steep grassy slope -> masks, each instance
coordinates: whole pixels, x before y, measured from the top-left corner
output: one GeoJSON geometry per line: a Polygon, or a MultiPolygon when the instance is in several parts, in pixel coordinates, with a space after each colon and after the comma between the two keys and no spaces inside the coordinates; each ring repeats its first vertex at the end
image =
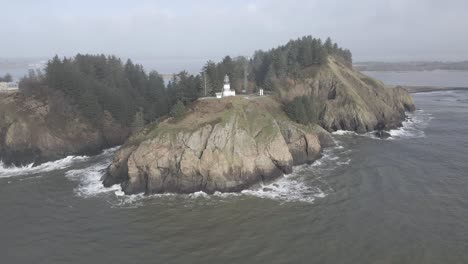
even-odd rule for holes
{"type": "Polygon", "coordinates": [[[320,138],[326,144],[326,132],[316,127],[307,127],[291,122],[281,110],[281,105],[272,98],[249,98],[236,97],[234,98],[198,100],[183,118],[179,120],[169,119],[133,136],[117,154],[104,179],[104,184],[108,186],[118,183],[122,183],[123,190],[127,193],[143,192],[148,193],[179,192],[184,193],[203,191],[210,193],[217,191],[239,191],[257,183],[274,179],[286,173],[290,173],[293,165],[314,161],[319,156],[321,148],[320,138]]]}
{"type": "Polygon", "coordinates": [[[330,131],[340,130],[350,130],[360,132],[371,131],[375,129],[392,128],[400,125],[405,116],[405,111],[413,111],[415,108],[412,99],[404,89],[400,88],[386,88],[381,82],[366,76],[361,73],[346,66],[333,57],[328,57],[328,64],[323,65],[319,68],[314,70],[310,73],[311,77],[301,81],[283,80],[281,82],[279,93],[281,100],[287,102],[298,96],[306,95],[314,98],[314,102],[317,106],[320,125],[324,128],[330,131]]]}

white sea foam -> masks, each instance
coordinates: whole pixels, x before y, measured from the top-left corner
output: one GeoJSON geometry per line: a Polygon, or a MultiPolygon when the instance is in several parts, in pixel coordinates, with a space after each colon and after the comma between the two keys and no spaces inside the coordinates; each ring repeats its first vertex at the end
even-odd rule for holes
{"type": "MultiPolygon", "coordinates": [[[[389,131],[390,137],[388,138],[389,140],[402,139],[421,138],[426,136],[424,130],[427,126],[432,118],[432,115],[424,112],[423,110],[418,110],[413,113],[408,113],[407,119],[402,122],[402,127],[395,129],[389,131]]],[[[369,133],[359,134],[353,131],[338,130],[332,133],[333,135],[342,136],[347,135],[351,135],[365,137],[372,139],[376,139],[380,140],[382,139],[375,135],[375,131],[367,132],[369,133]]]]}
{"type": "Polygon", "coordinates": [[[172,193],[148,195],[139,194],[135,195],[126,195],[120,190],[114,191],[115,197],[114,206],[121,208],[132,208],[141,206],[148,202],[172,202],[176,200],[185,200],[188,205],[195,202],[215,203],[235,199],[240,199],[248,197],[254,197],[273,200],[283,203],[295,202],[312,203],[318,199],[326,197],[326,195],[334,190],[322,179],[323,172],[332,171],[338,167],[348,165],[351,161],[349,149],[344,151],[340,141],[335,140],[335,147],[325,149],[321,158],[312,164],[296,166],[293,169],[293,173],[284,176],[269,184],[265,184],[245,190],[239,193],[227,193],[215,192],[213,196],[201,191],[186,195],[172,193]]]}
{"type": "Polygon", "coordinates": [[[342,130],[338,130],[334,132],[332,132],[332,135],[357,135],[357,133],[353,131],[342,130]]]}
{"type": "Polygon", "coordinates": [[[65,173],[66,177],[71,180],[79,183],[75,190],[74,190],[77,195],[83,197],[92,197],[103,193],[114,192],[118,196],[124,195],[121,191],[121,187],[119,185],[115,185],[108,188],[105,188],[102,183],[101,178],[105,172],[105,171],[111,162],[112,155],[119,147],[105,150],[104,149],[103,153],[95,158],[103,159],[100,162],[96,163],[91,166],[81,169],[70,170],[65,173]]]}
{"type": "Polygon", "coordinates": [[[102,183],[101,178],[109,164],[109,160],[105,160],[107,161],[100,162],[89,167],[83,169],[71,170],[67,171],[65,175],[70,180],[79,182],[79,184],[74,190],[77,195],[83,197],[90,197],[98,195],[102,193],[122,191],[119,185],[115,185],[109,188],[105,188],[102,183]]]}
{"type": "MultiPolygon", "coordinates": [[[[33,163],[27,165],[21,166],[7,166],[0,160],[0,178],[6,178],[16,176],[24,176],[64,169],[68,168],[73,165],[77,163],[85,161],[91,158],[90,156],[68,156],[62,159],[48,162],[41,164],[37,166],[33,166],[33,163]]],[[[117,150],[120,146],[104,150],[99,156],[106,156],[110,155],[117,150]]]]}
{"type": "Polygon", "coordinates": [[[80,161],[83,161],[89,158],[88,156],[69,156],[59,160],[47,162],[34,167],[32,163],[28,165],[18,167],[14,166],[5,166],[3,162],[0,161],[0,178],[6,178],[16,176],[20,176],[29,175],[46,172],[68,168],[73,164],[80,161]]]}
{"type": "Polygon", "coordinates": [[[418,138],[422,138],[426,136],[424,130],[432,119],[433,118],[431,114],[426,113],[422,110],[418,110],[413,113],[409,113],[407,120],[403,121],[403,126],[397,129],[391,130],[389,132],[391,136],[391,139],[403,139],[418,138]]]}
{"type": "Polygon", "coordinates": [[[304,180],[296,176],[295,172],[289,175],[286,175],[273,183],[267,185],[263,185],[259,188],[255,189],[250,189],[242,191],[241,194],[246,195],[254,196],[260,198],[266,198],[280,201],[285,202],[305,202],[310,203],[314,202],[316,198],[321,198],[325,197],[325,193],[319,188],[314,186],[310,186],[305,184],[304,180]]]}
{"type": "MultiPolygon", "coordinates": [[[[334,147],[325,149],[320,159],[309,165],[294,166],[293,173],[286,175],[271,183],[251,188],[238,193],[225,193],[215,192],[212,196],[201,191],[186,195],[172,193],[148,195],[139,194],[135,195],[125,195],[120,186],[116,185],[109,188],[104,188],[100,179],[111,162],[111,155],[114,149],[102,154],[108,156],[98,163],[86,168],[73,170],[66,172],[66,177],[79,183],[74,192],[79,196],[85,198],[94,197],[106,193],[111,194],[113,198],[109,202],[114,206],[121,208],[132,208],[141,206],[147,202],[169,202],[182,199],[189,201],[216,203],[217,202],[245,197],[257,197],[263,199],[268,199],[275,200],[282,203],[287,202],[298,202],[313,203],[316,199],[325,197],[332,188],[326,187],[324,192],[316,183],[320,181],[321,172],[334,170],[337,167],[349,164],[352,160],[348,157],[349,151],[344,149],[339,140],[334,139],[335,143],[334,147]]],[[[322,183],[321,186],[326,185],[322,183]]]]}

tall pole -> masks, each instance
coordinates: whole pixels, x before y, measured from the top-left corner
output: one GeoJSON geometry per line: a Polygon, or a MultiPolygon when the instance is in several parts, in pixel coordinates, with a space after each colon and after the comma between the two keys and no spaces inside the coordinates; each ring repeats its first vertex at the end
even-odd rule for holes
{"type": "Polygon", "coordinates": [[[247,59],[244,66],[244,93],[247,93],[247,77],[248,65],[250,61],[250,57],[247,57],[247,59]]]}
{"type": "Polygon", "coordinates": [[[203,72],[204,80],[204,84],[205,98],[207,96],[206,91],[206,74],[207,73],[203,72]]]}

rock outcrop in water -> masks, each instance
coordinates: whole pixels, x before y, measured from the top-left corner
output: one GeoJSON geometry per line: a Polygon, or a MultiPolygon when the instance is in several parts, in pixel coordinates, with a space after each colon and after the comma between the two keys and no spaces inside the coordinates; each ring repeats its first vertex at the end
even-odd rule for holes
{"type": "Polygon", "coordinates": [[[233,98],[218,100],[199,100],[182,120],[167,120],[133,137],[117,153],[103,180],[105,186],[121,183],[125,193],[163,193],[167,192],[186,193],[201,191],[212,193],[216,191],[227,192],[240,191],[260,182],[268,182],[292,171],[292,165],[314,162],[320,155],[321,143],[330,144],[329,133],[318,127],[307,127],[289,121],[281,110],[281,106],[274,99],[265,97],[255,99],[233,98]]]}
{"type": "Polygon", "coordinates": [[[116,122],[110,114],[106,112],[103,124],[98,128],[76,112],[60,113],[50,110],[51,106],[46,102],[23,96],[21,93],[0,94],[0,158],[4,164],[22,165],[32,163],[39,163],[62,158],[68,155],[93,154],[99,152],[101,149],[123,143],[129,133],[129,129],[123,127],[116,122]]]}
{"type": "Polygon", "coordinates": [[[199,191],[210,193],[240,191],[260,182],[268,182],[292,171],[292,166],[312,162],[319,157],[322,147],[333,144],[327,131],[350,130],[360,133],[376,130],[381,131],[400,126],[405,117],[405,111],[414,111],[414,105],[412,99],[405,90],[400,88],[388,89],[381,83],[357,72],[330,56],[327,64],[320,67],[312,78],[305,78],[301,81],[284,79],[277,82],[278,98],[269,97],[250,99],[239,98],[197,100],[187,115],[180,120],[170,119],[148,128],[140,134],[133,136],[118,152],[103,179],[105,187],[120,183],[125,194],[142,193],[189,193],[199,191]],[[303,126],[291,121],[283,111],[281,102],[291,101],[298,96],[309,96],[318,112],[318,121],[321,126],[303,126]]]}

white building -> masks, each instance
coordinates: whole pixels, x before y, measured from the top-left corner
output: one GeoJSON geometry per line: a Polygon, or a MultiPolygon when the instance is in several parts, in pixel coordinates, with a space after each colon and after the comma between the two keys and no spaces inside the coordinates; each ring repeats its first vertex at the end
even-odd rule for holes
{"type": "Polygon", "coordinates": [[[5,92],[18,91],[18,83],[14,82],[0,82],[0,92],[5,92]]]}
{"type": "Polygon", "coordinates": [[[224,79],[224,85],[222,95],[222,97],[235,96],[236,94],[235,90],[231,90],[230,85],[230,83],[228,75],[226,75],[224,79]]]}

